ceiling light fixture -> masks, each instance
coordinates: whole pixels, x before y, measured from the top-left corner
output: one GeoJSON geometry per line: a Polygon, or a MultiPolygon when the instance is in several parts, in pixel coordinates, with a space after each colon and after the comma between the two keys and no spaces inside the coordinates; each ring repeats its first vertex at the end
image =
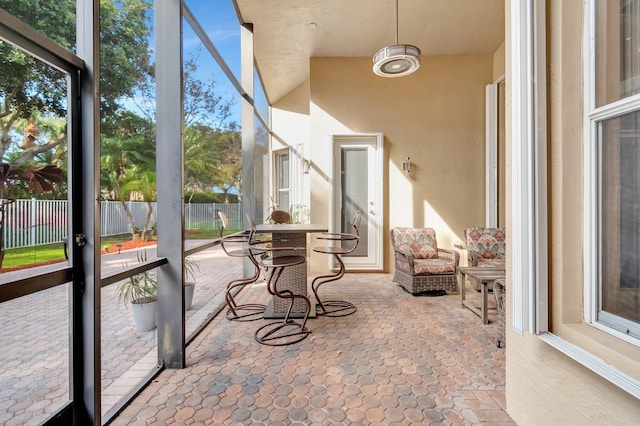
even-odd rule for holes
{"type": "Polygon", "coordinates": [[[375,74],[384,77],[398,77],[407,75],[416,71],[420,66],[420,58],[421,52],[419,48],[412,45],[398,44],[398,0],[396,0],[396,22],[395,45],[382,48],[373,56],[373,70],[375,74]]]}

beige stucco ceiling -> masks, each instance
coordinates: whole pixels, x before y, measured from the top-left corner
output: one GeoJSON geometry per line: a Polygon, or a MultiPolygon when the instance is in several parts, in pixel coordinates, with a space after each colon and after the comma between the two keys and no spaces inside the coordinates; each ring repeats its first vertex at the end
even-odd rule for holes
{"type": "MultiPolygon", "coordinates": [[[[236,0],[243,22],[253,24],[255,57],[261,72],[270,104],[277,101],[309,78],[309,57],[370,57],[381,48],[395,43],[396,21],[396,0],[236,0]]],[[[504,0],[398,0],[398,43],[403,44],[413,44],[420,48],[423,56],[492,53],[500,46],[504,39],[504,0]]]]}

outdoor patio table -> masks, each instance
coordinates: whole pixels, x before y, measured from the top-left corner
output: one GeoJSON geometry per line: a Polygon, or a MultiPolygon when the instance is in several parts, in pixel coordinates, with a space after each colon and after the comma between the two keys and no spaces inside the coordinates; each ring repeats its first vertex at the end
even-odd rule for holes
{"type": "Polygon", "coordinates": [[[488,286],[496,280],[505,278],[505,269],[501,268],[479,267],[461,267],[457,269],[461,276],[460,289],[460,298],[462,307],[466,307],[476,314],[481,318],[483,324],[488,324],[488,286]],[[466,300],[465,291],[465,285],[466,283],[465,276],[469,278],[480,286],[481,296],[481,304],[479,308],[473,304],[466,300]]]}
{"type": "MultiPolygon", "coordinates": [[[[313,224],[261,224],[256,227],[256,231],[260,233],[270,233],[273,247],[300,247],[305,249],[292,251],[274,252],[274,256],[301,255],[307,256],[307,239],[309,233],[328,232],[327,227],[313,224]]],[[[300,294],[308,297],[307,280],[307,261],[302,264],[290,267],[285,270],[278,283],[278,289],[284,289],[289,290],[295,294],[300,294]]],[[[265,311],[264,318],[271,319],[284,318],[290,302],[285,299],[273,296],[265,311]]],[[[306,310],[303,300],[296,300],[290,316],[296,318],[303,317],[306,310]]],[[[312,309],[309,317],[315,316],[315,309],[312,309]]],[[[311,306],[316,306],[314,301],[311,306]]]]}

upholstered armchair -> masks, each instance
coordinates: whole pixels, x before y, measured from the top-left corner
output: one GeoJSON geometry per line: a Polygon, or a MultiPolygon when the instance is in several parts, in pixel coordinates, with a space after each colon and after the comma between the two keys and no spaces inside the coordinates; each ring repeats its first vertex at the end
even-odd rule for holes
{"type": "Polygon", "coordinates": [[[414,294],[437,291],[442,292],[447,291],[458,292],[457,271],[459,263],[459,254],[455,251],[438,248],[435,230],[431,228],[417,228],[397,227],[390,231],[391,244],[394,250],[395,260],[395,272],[393,280],[409,293],[414,294]]]}
{"type": "Polygon", "coordinates": [[[468,256],[468,266],[477,267],[484,267],[505,268],[505,242],[506,238],[505,233],[505,228],[489,228],[475,227],[473,228],[468,228],[464,231],[468,256]]]}

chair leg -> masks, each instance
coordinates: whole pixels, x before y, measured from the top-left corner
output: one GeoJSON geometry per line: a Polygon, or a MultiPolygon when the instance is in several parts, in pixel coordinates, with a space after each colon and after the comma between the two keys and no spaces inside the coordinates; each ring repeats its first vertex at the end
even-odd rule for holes
{"type": "Polygon", "coordinates": [[[225,297],[228,307],[225,317],[229,320],[242,321],[254,321],[262,318],[266,308],[266,306],[262,304],[237,304],[233,296],[232,290],[238,287],[241,287],[256,282],[259,276],[259,268],[256,267],[256,271],[253,277],[240,279],[232,281],[227,285],[225,297]]]}
{"type": "Polygon", "coordinates": [[[316,310],[318,315],[337,317],[345,316],[353,314],[358,309],[351,302],[339,300],[327,300],[323,302],[318,295],[318,290],[321,285],[330,282],[336,281],[342,278],[345,273],[345,266],[339,255],[333,255],[340,266],[337,273],[321,275],[315,278],[312,282],[312,290],[317,301],[316,310]]]}
{"type": "Polygon", "coordinates": [[[277,282],[285,268],[274,268],[269,275],[267,286],[269,293],[275,296],[283,298],[290,299],[290,304],[286,314],[283,320],[269,323],[259,328],[254,335],[256,341],[262,344],[270,346],[282,346],[297,343],[305,339],[312,332],[305,327],[309,314],[311,305],[309,300],[306,296],[293,294],[290,290],[277,291],[277,282]],[[304,299],[307,307],[303,321],[299,323],[294,320],[289,318],[296,298],[304,299]]]}

